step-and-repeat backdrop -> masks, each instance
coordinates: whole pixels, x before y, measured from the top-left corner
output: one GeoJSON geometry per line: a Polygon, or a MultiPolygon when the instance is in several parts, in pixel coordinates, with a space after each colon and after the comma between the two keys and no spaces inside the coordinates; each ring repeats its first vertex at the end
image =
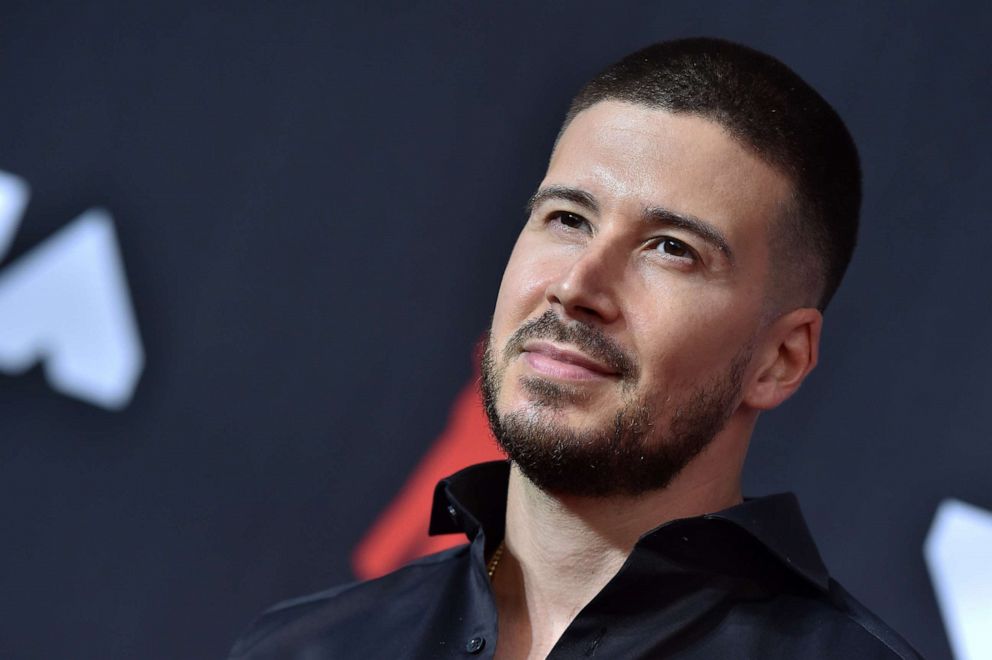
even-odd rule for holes
{"type": "Polygon", "coordinates": [[[782,58],[823,93],[846,119],[862,150],[866,189],[860,245],[847,280],[828,313],[821,365],[796,398],[761,420],[745,477],[748,493],[796,490],[833,574],[930,658],[978,658],[989,605],[992,518],[992,265],[989,10],[925,3],[611,3],[546,4],[387,2],[376,8],[320,3],[0,3],[0,603],[0,658],[218,658],[257,612],[275,601],[383,571],[452,541],[426,539],[426,506],[435,476],[495,455],[474,391],[476,343],[487,326],[502,269],[570,96],[597,69],[630,50],[664,38],[705,34],[742,41],[782,58]]]}

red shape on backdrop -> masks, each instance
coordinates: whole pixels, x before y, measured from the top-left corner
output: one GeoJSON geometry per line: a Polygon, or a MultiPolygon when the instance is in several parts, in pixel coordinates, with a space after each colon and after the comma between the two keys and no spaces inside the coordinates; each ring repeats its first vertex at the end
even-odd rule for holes
{"type": "Polygon", "coordinates": [[[383,575],[419,557],[446,549],[467,542],[461,533],[430,537],[427,533],[434,490],[439,480],[471,464],[505,458],[492,437],[482,403],[476,376],[458,395],[452,407],[446,427],[414,470],[388,507],[379,517],[353,551],[352,566],[357,576],[362,579],[369,579],[383,575]]]}

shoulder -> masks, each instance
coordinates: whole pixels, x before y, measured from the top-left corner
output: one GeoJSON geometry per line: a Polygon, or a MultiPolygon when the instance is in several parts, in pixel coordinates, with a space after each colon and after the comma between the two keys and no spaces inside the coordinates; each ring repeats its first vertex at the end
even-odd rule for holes
{"type": "Polygon", "coordinates": [[[460,546],[413,562],[385,576],[370,581],[350,583],[317,593],[281,602],[262,613],[236,642],[229,656],[231,660],[292,657],[305,654],[309,648],[333,646],[344,633],[351,639],[365,635],[374,635],[393,626],[401,627],[408,624],[398,619],[420,616],[433,594],[441,591],[461,563],[467,561],[468,546],[460,546]]]}
{"type": "Polygon", "coordinates": [[[830,580],[830,597],[832,603],[845,619],[858,628],[869,638],[871,644],[878,649],[878,657],[920,660],[921,656],[897,633],[866,607],[857,600],[835,580],[830,580]]]}
{"type": "Polygon", "coordinates": [[[749,639],[749,650],[743,657],[765,658],[776,657],[799,657],[809,660],[845,660],[852,658],[867,660],[920,660],[921,656],[897,633],[863,605],[832,578],[827,592],[783,593],[774,598],[745,605],[732,619],[731,626],[741,626],[741,630],[724,632],[733,633],[730,637],[749,639]]]}

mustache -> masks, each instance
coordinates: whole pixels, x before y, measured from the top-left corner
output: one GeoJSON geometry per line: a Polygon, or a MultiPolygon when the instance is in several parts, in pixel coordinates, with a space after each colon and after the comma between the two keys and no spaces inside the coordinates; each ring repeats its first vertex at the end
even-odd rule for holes
{"type": "Polygon", "coordinates": [[[628,380],[635,379],[640,371],[634,359],[627,355],[617,342],[609,337],[598,328],[576,321],[564,323],[555,312],[549,309],[539,317],[526,322],[518,328],[509,339],[504,350],[504,359],[509,359],[521,352],[525,342],[534,339],[546,339],[574,345],[591,357],[605,364],[618,373],[621,379],[628,380]]]}

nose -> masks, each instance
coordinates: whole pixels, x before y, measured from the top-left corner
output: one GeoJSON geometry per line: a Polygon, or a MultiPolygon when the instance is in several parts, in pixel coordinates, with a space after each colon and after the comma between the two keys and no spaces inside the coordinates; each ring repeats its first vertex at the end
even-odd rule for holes
{"type": "Polygon", "coordinates": [[[545,291],[546,299],[562,316],[582,321],[606,324],[614,322],[619,318],[621,309],[617,293],[617,286],[622,275],[623,258],[607,246],[595,247],[588,245],[568,264],[559,277],[552,280],[545,291]]]}

